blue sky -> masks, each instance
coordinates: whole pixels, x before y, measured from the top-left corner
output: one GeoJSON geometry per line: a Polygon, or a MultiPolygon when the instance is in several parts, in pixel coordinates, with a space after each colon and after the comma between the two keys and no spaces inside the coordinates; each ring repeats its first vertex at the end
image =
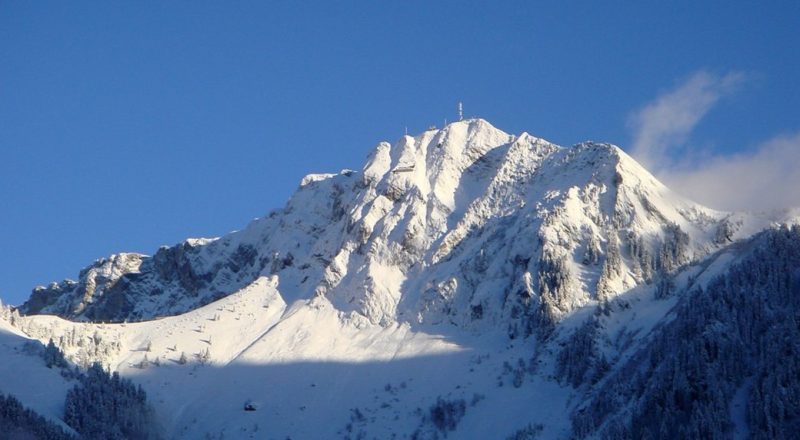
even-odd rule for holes
{"type": "MultiPolygon", "coordinates": [[[[413,133],[455,117],[456,102],[463,101],[466,115],[482,117],[509,133],[526,131],[565,146],[589,139],[616,143],[657,168],[658,177],[684,184],[680,190],[698,199],[722,199],[727,206],[760,208],[758,198],[730,197],[730,188],[708,190],[755,161],[761,174],[781,183],[798,177],[789,169],[776,176],[775,167],[798,164],[800,117],[800,4],[796,2],[412,2],[50,2],[0,1],[0,298],[15,305],[25,300],[32,286],[72,276],[96,258],[120,251],[154,252],[161,244],[172,244],[190,236],[219,236],[283,204],[305,174],[359,167],[377,141],[398,139],[406,126],[413,133]]],[[[795,203],[784,188],[771,202],[795,203]]]]}

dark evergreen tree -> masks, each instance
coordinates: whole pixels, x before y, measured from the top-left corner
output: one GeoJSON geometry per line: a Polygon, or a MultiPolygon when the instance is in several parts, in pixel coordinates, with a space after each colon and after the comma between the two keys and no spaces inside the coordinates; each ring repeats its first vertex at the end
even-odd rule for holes
{"type": "Polygon", "coordinates": [[[113,440],[118,439],[159,439],[153,411],[147,402],[145,393],[140,386],[136,386],[129,380],[121,378],[117,373],[109,374],[98,364],[93,364],[85,374],[79,377],[79,384],[69,391],[66,398],[64,421],[81,434],[81,438],[88,440],[93,439],[113,440]]]}
{"type": "Polygon", "coordinates": [[[33,411],[24,407],[15,397],[0,394],[0,440],[23,439],[52,440],[74,440],[74,437],[64,432],[62,428],[47,420],[33,411]]]}
{"type": "Polygon", "coordinates": [[[566,340],[562,349],[558,354],[556,366],[556,377],[561,381],[565,381],[576,388],[585,383],[596,383],[609,367],[608,362],[598,347],[598,323],[594,318],[590,318],[566,340]]]}
{"type": "Polygon", "coordinates": [[[51,337],[43,352],[43,356],[46,366],[49,368],[57,367],[58,368],[67,368],[68,366],[63,354],[59,349],[54,343],[51,337]]]}
{"type": "Polygon", "coordinates": [[[466,404],[463,399],[451,400],[446,400],[439,397],[434,405],[429,409],[429,419],[438,430],[445,434],[449,431],[453,431],[465,413],[466,408],[466,404]]]}

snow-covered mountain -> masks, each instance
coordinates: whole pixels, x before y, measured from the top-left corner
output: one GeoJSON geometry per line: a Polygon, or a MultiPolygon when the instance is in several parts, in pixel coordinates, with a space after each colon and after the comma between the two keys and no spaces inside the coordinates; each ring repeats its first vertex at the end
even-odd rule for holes
{"type": "MultiPolygon", "coordinates": [[[[512,136],[477,118],[377,145],[361,171],[307,175],[285,207],[251,223],[244,229],[216,239],[191,239],[152,255],[120,254],[96,261],[73,280],[36,288],[18,313],[6,310],[1,317],[15,337],[53,340],[72,362],[85,367],[96,360],[144,385],[169,438],[200,438],[221,433],[232,438],[435,438],[451,432],[458,438],[568,438],[575,435],[621,435],[641,431],[603,426],[585,414],[598,414],[630,421],[637,411],[596,401],[600,383],[617,396],[628,396],[614,386],[621,372],[638,368],[632,359],[646,359],[649,342],[660,338],[680,307],[717,278],[732,271],[766,239],[749,237],[774,224],[792,222],[797,212],[766,214],[728,213],[709,209],[673,193],[617,146],[587,142],[566,149],[525,133],[512,136]],[[254,401],[258,411],[242,411],[243,401],[254,401]]],[[[57,420],[60,390],[44,403],[24,391],[15,390],[24,403],[57,420]]],[[[0,391],[4,390],[13,371],[0,366],[0,391]]]]}
{"type": "Polygon", "coordinates": [[[653,277],[658,270],[669,271],[741,236],[744,218],[707,209],[675,195],[616,146],[588,143],[565,149],[525,133],[514,137],[479,119],[454,123],[442,129],[402,138],[394,145],[379,143],[360,172],[346,170],[338,174],[308,175],[285,207],[251,223],[246,229],[217,239],[191,239],[175,246],[161,248],[152,257],[123,253],[99,260],[81,272],[78,279],[36,288],[20,310],[26,314],[52,314],[79,320],[115,322],[142,320],[183,313],[233,293],[263,276],[277,276],[282,297],[287,301],[325,296],[340,310],[359,313],[374,323],[448,321],[467,328],[480,321],[495,325],[513,322],[511,332],[530,332],[534,314],[550,323],[577,307],[611,297],[653,277]]]}

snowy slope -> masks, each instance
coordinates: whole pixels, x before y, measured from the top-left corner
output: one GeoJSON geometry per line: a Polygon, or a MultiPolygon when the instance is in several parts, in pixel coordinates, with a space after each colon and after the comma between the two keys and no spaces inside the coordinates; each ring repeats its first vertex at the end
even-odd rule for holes
{"type": "Polygon", "coordinates": [[[60,375],[58,370],[47,368],[40,354],[43,347],[40,342],[28,336],[16,326],[10,323],[8,309],[4,309],[0,314],[0,377],[0,393],[16,397],[24,405],[71,432],[73,431],[60,420],[63,415],[63,403],[67,390],[73,386],[74,382],[66,379],[60,375]]]}
{"type": "MultiPolygon", "coordinates": [[[[296,303],[287,309],[268,280],[261,279],[256,285],[184,315],[137,323],[109,324],[74,323],[57,317],[39,315],[19,318],[16,326],[44,338],[55,337],[70,360],[81,365],[89,354],[142,385],[156,409],[168,438],[201,438],[208,433],[224,433],[227,438],[340,438],[361,432],[382,438],[401,433],[408,435],[418,430],[436,432],[422,417],[439,397],[467,402],[468,408],[459,429],[485,437],[495,435],[496,429],[483,422],[486,413],[495,413],[508,421],[508,435],[520,420],[529,420],[530,396],[540,396],[536,420],[549,420],[550,431],[567,430],[567,420],[563,412],[567,395],[560,384],[537,378],[516,389],[503,365],[506,360],[531,357],[527,346],[513,346],[501,333],[463,340],[440,334],[415,331],[407,324],[375,325],[365,318],[351,318],[334,308],[325,298],[296,303]],[[243,412],[243,403],[252,401],[259,407],[257,412],[243,412]],[[520,410],[507,412],[507,404],[517,400],[520,410]],[[178,363],[182,352],[187,356],[187,364],[178,363]]],[[[65,389],[49,395],[57,415],[64,398],[65,389]]],[[[14,374],[10,370],[0,375],[0,390],[13,381],[14,374]]]]}
{"type": "MultiPolygon", "coordinates": [[[[249,224],[246,228],[216,239],[191,239],[148,256],[122,253],[93,263],[74,280],[35,289],[10,331],[46,342],[51,337],[73,363],[85,367],[96,360],[145,386],[168,438],[196,438],[223,433],[228,438],[409,438],[435,438],[449,432],[455,438],[503,438],[526,426],[546,438],[569,438],[571,430],[570,413],[582,391],[563,371],[564,347],[581,346],[580,334],[591,334],[608,363],[621,366],[669,317],[681,293],[709,283],[749,250],[746,238],[777,221],[796,219],[797,212],[762,214],[720,212],[700,206],[672,192],[616,146],[588,142],[567,149],[527,134],[510,135],[477,118],[377,146],[361,171],[307,175],[285,207],[249,224]],[[459,414],[452,428],[437,418],[436,401],[459,414]],[[602,332],[586,333],[587,323],[602,314],[602,332]],[[257,412],[242,411],[247,401],[255,402],[257,412]]],[[[57,417],[64,385],[39,404],[45,414],[57,417]]],[[[0,390],[14,382],[11,369],[0,375],[0,390]]]]}

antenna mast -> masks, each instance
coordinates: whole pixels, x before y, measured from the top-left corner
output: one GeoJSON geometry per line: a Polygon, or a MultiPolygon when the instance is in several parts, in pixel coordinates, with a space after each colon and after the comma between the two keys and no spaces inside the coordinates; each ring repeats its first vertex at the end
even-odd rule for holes
{"type": "Polygon", "coordinates": [[[459,121],[463,120],[463,104],[464,103],[460,102],[458,104],[458,111],[459,121]]]}

